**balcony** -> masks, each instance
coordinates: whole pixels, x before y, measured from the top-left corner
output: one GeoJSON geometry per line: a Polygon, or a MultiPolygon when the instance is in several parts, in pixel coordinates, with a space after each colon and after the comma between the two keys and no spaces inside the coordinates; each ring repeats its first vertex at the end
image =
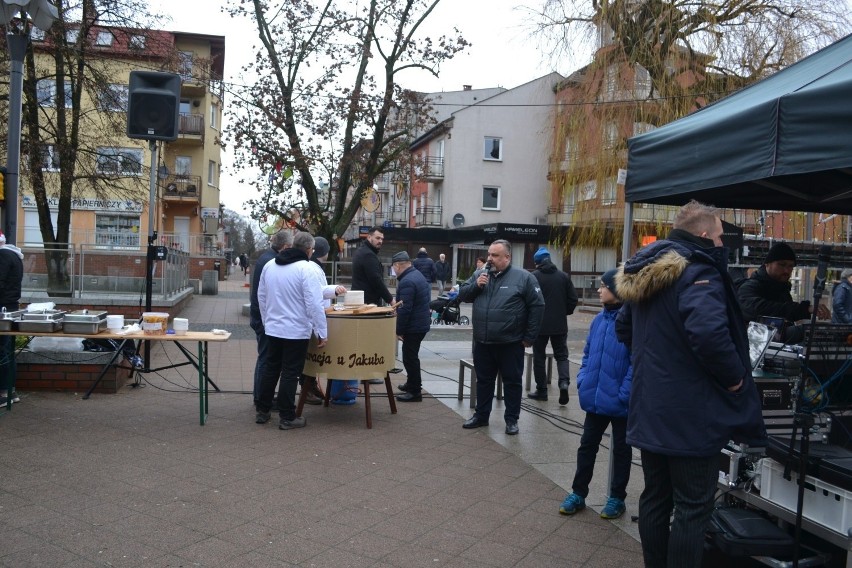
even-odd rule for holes
{"type": "Polygon", "coordinates": [[[427,156],[424,160],[419,168],[418,177],[420,180],[430,182],[443,181],[444,177],[444,157],[427,156]]]}
{"type": "Polygon", "coordinates": [[[557,207],[548,207],[546,219],[547,219],[547,224],[553,226],[571,224],[573,220],[573,215],[576,207],[572,204],[564,204],[557,207]]]}
{"type": "Polygon", "coordinates": [[[166,179],[161,181],[161,186],[163,190],[162,196],[165,201],[173,202],[200,203],[200,192],[201,180],[200,176],[177,174],[167,176],[166,179]]]}
{"type": "Polygon", "coordinates": [[[204,138],[204,117],[202,114],[186,113],[180,113],[178,127],[179,141],[190,142],[195,142],[203,144],[204,138]]]}
{"type": "Polygon", "coordinates": [[[388,216],[391,222],[395,224],[402,224],[406,227],[408,220],[408,206],[405,204],[397,204],[388,207],[388,216]]]}
{"type": "Polygon", "coordinates": [[[415,216],[416,221],[416,225],[422,227],[426,226],[431,227],[441,227],[442,207],[440,206],[426,206],[418,208],[417,212],[415,216]]]}

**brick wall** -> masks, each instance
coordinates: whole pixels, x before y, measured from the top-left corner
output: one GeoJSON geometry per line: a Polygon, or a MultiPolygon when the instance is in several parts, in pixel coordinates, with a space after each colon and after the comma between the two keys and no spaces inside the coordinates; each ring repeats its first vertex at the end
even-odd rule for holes
{"type": "MultiPolygon", "coordinates": [[[[115,353],[51,353],[25,352],[18,355],[17,362],[17,377],[15,387],[17,391],[65,391],[83,394],[92,386],[104,367],[115,353]]],[[[95,391],[101,393],[115,393],[130,381],[128,368],[114,366],[107,371],[95,391]]]]}

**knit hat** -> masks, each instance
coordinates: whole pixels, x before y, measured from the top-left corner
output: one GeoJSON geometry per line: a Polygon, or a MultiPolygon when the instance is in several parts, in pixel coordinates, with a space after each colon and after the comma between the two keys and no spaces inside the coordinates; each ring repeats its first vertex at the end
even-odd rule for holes
{"type": "Polygon", "coordinates": [[[842,271],[841,276],[841,280],[845,280],[852,276],[852,269],[846,269],[842,271]]]}
{"type": "Polygon", "coordinates": [[[611,269],[603,274],[601,277],[603,284],[613,295],[617,296],[616,285],[615,277],[617,273],[617,269],[611,269]]]}
{"type": "Polygon", "coordinates": [[[539,264],[543,262],[545,258],[549,258],[550,254],[548,250],[544,247],[540,247],[534,254],[533,259],[536,264],[539,264]]]}
{"type": "Polygon", "coordinates": [[[787,244],[783,242],[776,242],[769,250],[765,260],[766,265],[775,261],[788,260],[796,263],[796,255],[792,248],[787,244]]]}
{"type": "Polygon", "coordinates": [[[403,262],[410,262],[410,257],[406,251],[401,251],[396,253],[392,257],[392,263],[403,262]]]}
{"type": "Polygon", "coordinates": [[[6,238],[4,234],[0,230],[0,246],[5,245],[6,243],[6,238]]]}
{"type": "Polygon", "coordinates": [[[330,250],[330,246],[327,240],[324,237],[319,236],[315,237],[314,250],[311,259],[314,260],[318,259],[327,255],[330,250]]]}

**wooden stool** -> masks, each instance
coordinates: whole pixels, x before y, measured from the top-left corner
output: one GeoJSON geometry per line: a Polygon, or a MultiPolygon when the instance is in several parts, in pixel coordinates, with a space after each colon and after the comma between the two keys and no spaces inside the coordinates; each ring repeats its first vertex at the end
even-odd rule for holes
{"type": "MultiPolygon", "coordinates": [[[[366,419],[366,424],[368,429],[372,429],[371,404],[371,396],[369,379],[360,380],[364,392],[366,419]]],[[[384,380],[392,415],[397,413],[396,403],[393,393],[389,372],[386,372],[384,380]]],[[[307,394],[307,390],[303,389],[300,394],[295,416],[301,416],[307,394]]],[[[332,380],[340,380],[334,379],[326,378],[326,387],[324,395],[324,407],[329,407],[330,401],[331,384],[332,380]]]]}
{"type": "MultiPolygon", "coordinates": [[[[470,395],[470,408],[475,408],[476,404],[476,372],[474,368],[473,361],[469,359],[462,359],[459,361],[458,400],[463,400],[463,392],[465,381],[465,369],[469,369],[471,378],[470,395]]],[[[497,381],[497,400],[503,400],[502,387],[502,376],[498,372],[497,381]]]]}

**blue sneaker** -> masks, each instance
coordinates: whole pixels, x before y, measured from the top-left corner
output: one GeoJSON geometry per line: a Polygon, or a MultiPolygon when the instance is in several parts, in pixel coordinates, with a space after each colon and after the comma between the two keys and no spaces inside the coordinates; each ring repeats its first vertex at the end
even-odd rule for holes
{"type": "Polygon", "coordinates": [[[584,498],[574,493],[569,493],[561,505],[559,511],[560,514],[567,515],[572,515],[582,510],[586,507],[584,498]]]}
{"type": "Polygon", "coordinates": [[[623,500],[613,497],[609,497],[605,506],[600,513],[600,517],[604,519],[616,519],[622,516],[627,509],[623,500]]]}

